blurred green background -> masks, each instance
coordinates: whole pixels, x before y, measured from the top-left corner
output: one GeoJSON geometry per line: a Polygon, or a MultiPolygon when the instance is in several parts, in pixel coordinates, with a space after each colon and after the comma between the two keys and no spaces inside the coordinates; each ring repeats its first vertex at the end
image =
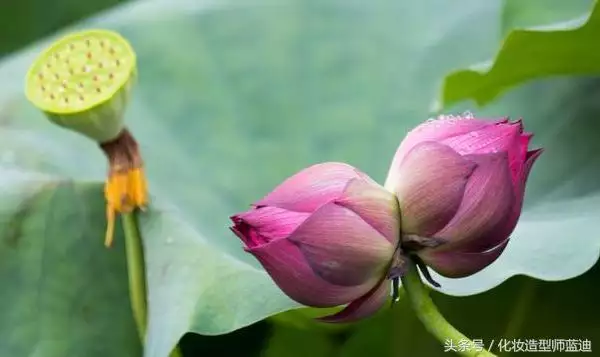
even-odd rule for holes
{"type": "MultiPolygon", "coordinates": [[[[349,326],[325,326],[312,321],[306,316],[314,316],[315,311],[305,310],[288,312],[229,334],[215,337],[206,337],[187,333],[181,342],[185,357],[202,356],[326,357],[333,356],[348,357],[371,356],[446,356],[441,345],[425,332],[404,300],[391,311],[383,311],[372,319],[349,326]]],[[[434,299],[450,321],[467,335],[489,341],[502,338],[549,339],[563,338],[590,339],[596,352],[600,347],[600,324],[598,320],[598,302],[600,298],[600,268],[596,266],[582,276],[566,281],[555,283],[543,282],[521,276],[513,277],[493,290],[470,297],[454,297],[436,293],[434,299]]],[[[12,53],[53,32],[99,11],[123,2],[119,0],[56,0],[51,2],[38,0],[16,1],[3,0],[0,13],[0,57],[12,53]]],[[[540,13],[539,1],[530,1],[531,6],[514,10],[515,16],[503,18],[505,29],[525,23],[553,21],[558,12],[561,20],[581,13],[568,6],[564,9],[540,13]]],[[[591,80],[582,83],[589,92],[597,92],[600,87],[597,81],[591,80]]],[[[514,6],[515,2],[507,2],[507,8],[514,6]]]]}
{"type": "Polygon", "coordinates": [[[0,57],[18,49],[38,39],[97,12],[128,1],[129,0],[58,0],[54,1],[34,0],[3,0],[0,4],[0,57]]]}

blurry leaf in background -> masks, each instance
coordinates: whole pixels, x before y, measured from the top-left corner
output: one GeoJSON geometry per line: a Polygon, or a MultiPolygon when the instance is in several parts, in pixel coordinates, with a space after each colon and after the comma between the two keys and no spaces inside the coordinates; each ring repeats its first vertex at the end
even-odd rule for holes
{"type": "Polygon", "coordinates": [[[592,7],[595,0],[571,0],[567,1],[561,0],[504,0],[504,6],[502,12],[502,32],[503,36],[507,35],[511,30],[528,27],[550,25],[554,23],[561,23],[568,19],[573,19],[587,15],[592,7]]]}
{"type": "MultiPolygon", "coordinates": [[[[243,210],[287,177],[306,166],[323,161],[345,161],[383,181],[395,149],[406,132],[429,115],[427,108],[438,82],[446,72],[491,57],[496,50],[502,29],[502,1],[461,0],[459,5],[442,0],[407,2],[388,0],[365,2],[294,1],[236,4],[224,1],[153,0],[133,3],[77,26],[107,27],[124,33],[138,53],[140,78],[127,119],[142,148],[153,195],[153,209],[140,217],[147,262],[150,317],[145,356],[164,357],[187,330],[206,335],[227,333],[297,305],[283,295],[227,228],[230,214],[243,210]]],[[[524,115],[527,128],[536,132],[536,143],[548,149],[531,176],[524,217],[504,255],[481,274],[461,280],[439,279],[445,293],[474,294],[494,287],[513,275],[524,274],[546,279],[566,279],[581,274],[597,261],[600,242],[593,233],[599,231],[599,194],[597,146],[591,119],[600,115],[600,108],[595,103],[597,82],[566,79],[535,82],[508,95],[494,106],[474,113],[481,116],[524,115]]],[[[105,174],[105,160],[98,149],[86,139],[52,125],[22,97],[23,77],[32,59],[44,46],[40,45],[0,63],[0,105],[4,111],[0,123],[0,168],[26,176],[37,175],[45,185],[67,182],[76,189],[83,185],[99,195],[105,174]]],[[[96,255],[122,254],[122,241],[112,250],[103,249],[104,215],[99,213],[93,223],[71,213],[74,197],[54,195],[52,215],[44,216],[44,224],[56,226],[68,221],[72,228],[49,238],[75,242],[83,229],[91,252],[96,255]]],[[[16,350],[58,339],[68,346],[75,344],[67,329],[50,336],[33,334],[31,340],[7,338],[16,326],[0,319],[0,346],[16,350]]],[[[78,346],[86,356],[119,355],[119,346],[105,346],[111,350],[94,351],[97,340],[114,333],[114,328],[101,325],[78,346]]],[[[18,199],[9,200],[11,187],[0,191],[0,200],[10,210],[21,204],[18,199]]],[[[0,294],[1,307],[18,306],[18,294],[0,294]]],[[[76,259],[64,262],[69,269],[87,269],[87,264],[76,259]]],[[[40,267],[39,257],[27,257],[15,264],[40,267]]],[[[103,205],[100,199],[89,201],[91,212],[101,212],[103,205]]],[[[40,349],[38,357],[64,357],[50,349],[40,349]]],[[[17,285],[14,275],[3,275],[0,284],[17,285]]],[[[134,329],[123,314],[114,320],[134,329]]],[[[12,229],[9,224],[0,224],[0,235],[12,229]]],[[[21,321],[28,315],[16,311],[14,321],[21,321]]],[[[322,342],[320,351],[329,352],[329,343],[322,342]]],[[[38,282],[41,292],[54,287],[38,282]]],[[[108,292],[111,288],[99,283],[95,288],[108,292]]],[[[26,270],[25,278],[35,281],[36,276],[26,270]]],[[[121,282],[127,281],[124,271],[119,271],[121,282]]],[[[289,340],[290,333],[273,334],[289,340]]],[[[79,328],[80,321],[74,319],[72,328],[79,328]]]]}
{"type": "Polygon", "coordinates": [[[267,342],[266,347],[260,355],[262,357],[303,357],[307,356],[314,357],[328,357],[336,355],[336,348],[338,344],[338,339],[344,335],[340,334],[327,333],[322,330],[316,329],[297,329],[286,325],[276,326],[267,342]]]}
{"type": "Polygon", "coordinates": [[[22,0],[16,1],[4,0],[0,6],[0,58],[8,54],[12,51],[20,50],[25,45],[75,22],[107,8],[130,0],[54,0],[50,1],[42,0],[22,0]]]}
{"type": "MultiPolygon", "coordinates": [[[[225,335],[213,336],[206,336],[190,333],[185,334],[180,342],[180,349],[184,357],[197,357],[201,356],[218,357],[229,357],[233,356],[248,357],[257,357],[261,356],[262,351],[268,347],[269,336],[273,333],[273,325],[263,321],[225,335]]],[[[279,355],[283,357],[287,355],[279,355]]]]}
{"type": "MultiPolygon", "coordinates": [[[[473,99],[480,105],[488,103],[501,93],[514,86],[532,79],[556,75],[600,74],[600,51],[596,50],[600,34],[600,2],[590,16],[583,14],[573,20],[540,28],[518,29],[510,32],[494,60],[476,65],[469,69],[456,71],[448,75],[443,83],[441,97],[436,105],[443,107],[461,100],[473,99]]],[[[520,18],[511,6],[515,2],[509,2],[505,10],[504,17],[506,26],[524,26],[528,16],[520,18]]],[[[570,13],[577,14],[581,12],[582,1],[575,1],[570,13]]],[[[563,6],[568,6],[566,2],[562,1],[563,6]]]]}

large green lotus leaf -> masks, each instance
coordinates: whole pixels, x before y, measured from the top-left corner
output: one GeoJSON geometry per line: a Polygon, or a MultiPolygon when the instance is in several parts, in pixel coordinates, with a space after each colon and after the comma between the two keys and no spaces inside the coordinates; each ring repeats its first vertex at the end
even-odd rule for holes
{"type": "MultiPolygon", "coordinates": [[[[140,216],[146,257],[149,292],[149,329],[145,347],[145,356],[164,357],[186,330],[208,335],[226,333],[297,305],[283,295],[227,228],[229,215],[244,209],[290,175],[308,165],[323,161],[345,161],[360,168],[382,182],[396,147],[407,130],[427,118],[427,106],[438,81],[447,71],[492,56],[501,30],[500,1],[461,0],[460,6],[441,0],[429,0],[407,4],[389,0],[372,1],[367,3],[304,1],[234,3],[225,2],[165,1],[136,2],[81,25],[116,29],[130,39],[138,54],[140,80],[128,113],[128,121],[142,148],[153,197],[153,209],[140,216]]],[[[508,101],[497,114],[527,115],[527,124],[537,128],[539,143],[549,148],[544,169],[534,170],[527,209],[518,237],[492,269],[494,278],[452,281],[446,292],[468,295],[489,289],[516,273],[546,278],[567,278],[581,273],[597,259],[597,245],[586,235],[576,235],[580,245],[573,245],[572,231],[593,228],[594,221],[571,219],[562,210],[576,194],[551,195],[568,180],[575,178],[576,172],[563,170],[579,160],[591,171],[596,165],[592,153],[596,141],[580,137],[578,145],[565,151],[552,126],[569,126],[573,136],[591,133],[586,125],[572,125],[572,111],[559,106],[564,97],[582,101],[591,96],[572,97],[579,82],[566,81],[529,89],[529,100],[508,101]],[[559,230],[537,230],[536,205],[555,215],[559,230]],[[543,258],[534,270],[526,263],[547,252],[563,264],[543,258]],[[532,96],[541,90],[550,98],[529,109],[532,96]],[[554,244],[539,246],[539,236],[554,244]]],[[[23,99],[22,86],[26,69],[48,40],[9,58],[0,65],[0,103],[2,107],[0,149],[0,165],[24,175],[41,175],[50,192],[54,184],[67,181],[74,188],[103,180],[106,173],[105,160],[95,146],[84,138],[52,125],[23,99]]],[[[51,237],[69,242],[79,238],[74,233],[87,228],[95,255],[117,254],[101,247],[105,222],[100,198],[86,203],[94,206],[95,222],[70,214],[74,198],[55,194],[51,216],[46,216],[46,224],[71,224],[71,229],[51,237]]],[[[97,337],[115,333],[108,324],[105,329],[97,326],[76,326],[97,337]]],[[[9,208],[17,207],[20,198],[4,198],[14,190],[8,185],[0,199],[9,208]]],[[[2,307],[18,305],[18,296],[0,292],[2,307]]],[[[28,257],[17,262],[21,265],[40,266],[40,260],[28,257]]],[[[88,264],[73,259],[72,269],[89,269],[88,264]]],[[[121,321],[115,317],[110,321],[131,327],[130,319],[121,321]]],[[[63,356],[46,350],[39,352],[42,357],[63,356]]],[[[98,279],[93,288],[110,290],[98,279]]],[[[126,295],[124,291],[119,308],[126,309],[126,295]]],[[[586,180],[591,193],[598,186],[586,180]]],[[[1,283],[12,284],[11,274],[1,283]]],[[[1,231],[11,230],[10,225],[3,225],[1,231]]],[[[71,289],[68,279],[63,289],[71,289]]],[[[14,348],[24,348],[21,340],[14,348]]],[[[591,106],[584,112],[594,114],[591,106]]]]}
{"type": "MultiPolygon", "coordinates": [[[[123,244],[117,244],[114,249],[103,254],[98,254],[101,245],[96,234],[103,229],[104,222],[96,217],[102,214],[102,191],[99,185],[77,184],[52,180],[46,176],[1,168],[0,173],[0,192],[2,199],[0,210],[0,222],[3,228],[0,234],[0,279],[3,287],[0,291],[1,308],[0,313],[0,356],[132,356],[140,356],[141,350],[129,305],[123,244]]],[[[122,240],[122,235],[118,233],[117,238],[122,240]]]]}
{"type": "MultiPolygon", "coordinates": [[[[434,105],[439,108],[467,99],[472,99],[481,105],[489,102],[508,89],[525,81],[548,76],[594,74],[600,73],[600,52],[596,50],[597,39],[600,35],[600,3],[596,3],[592,12],[583,14],[569,21],[529,28],[515,30],[509,33],[493,60],[479,63],[467,69],[454,71],[447,76],[443,83],[439,100],[434,105]]],[[[505,23],[508,28],[534,24],[539,22],[526,15],[521,18],[516,13],[527,14],[527,10],[519,12],[523,8],[514,1],[508,3],[505,12],[505,23]]],[[[578,0],[568,5],[562,5],[572,8],[567,13],[574,15],[581,12],[581,7],[586,4],[578,0]]],[[[551,8],[545,1],[546,8],[551,8]]],[[[535,10],[538,6],[531,6],[535,10]]]]}

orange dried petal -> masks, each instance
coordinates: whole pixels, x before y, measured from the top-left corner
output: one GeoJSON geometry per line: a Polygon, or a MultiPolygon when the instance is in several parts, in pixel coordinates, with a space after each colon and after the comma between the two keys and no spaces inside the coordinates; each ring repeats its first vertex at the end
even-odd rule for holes
{"type": "Polygon", "coordinates": [[[116,213],[128,213],[137,208],[143,209],[148,202],[147,182],[142,168],[134,168],[129,170],[110,175],[107,180],[105,186],[105,197],[107,204],[106,210],[107,222],[107,227],[105,239],[105,244],[108,248],[112,244],[114,233],[114,224],[116,213]]]}

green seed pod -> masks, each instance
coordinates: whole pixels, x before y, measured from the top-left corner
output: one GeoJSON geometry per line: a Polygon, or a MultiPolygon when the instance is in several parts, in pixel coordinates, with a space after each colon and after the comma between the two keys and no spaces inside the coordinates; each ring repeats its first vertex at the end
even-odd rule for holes
{"type": "Polygon", "coordinates": [[[88,30],[67,35],[56,41],[37,58],[28,71],[26,81],[26,96],[35,106],[42,110],[51,121],[61,126],[80,133],[100,143],[108,142],[116,138],[124,128],[124,112],[136,74],[136,56],[130,44],[117,33],[105,30],[88,30]]]}

